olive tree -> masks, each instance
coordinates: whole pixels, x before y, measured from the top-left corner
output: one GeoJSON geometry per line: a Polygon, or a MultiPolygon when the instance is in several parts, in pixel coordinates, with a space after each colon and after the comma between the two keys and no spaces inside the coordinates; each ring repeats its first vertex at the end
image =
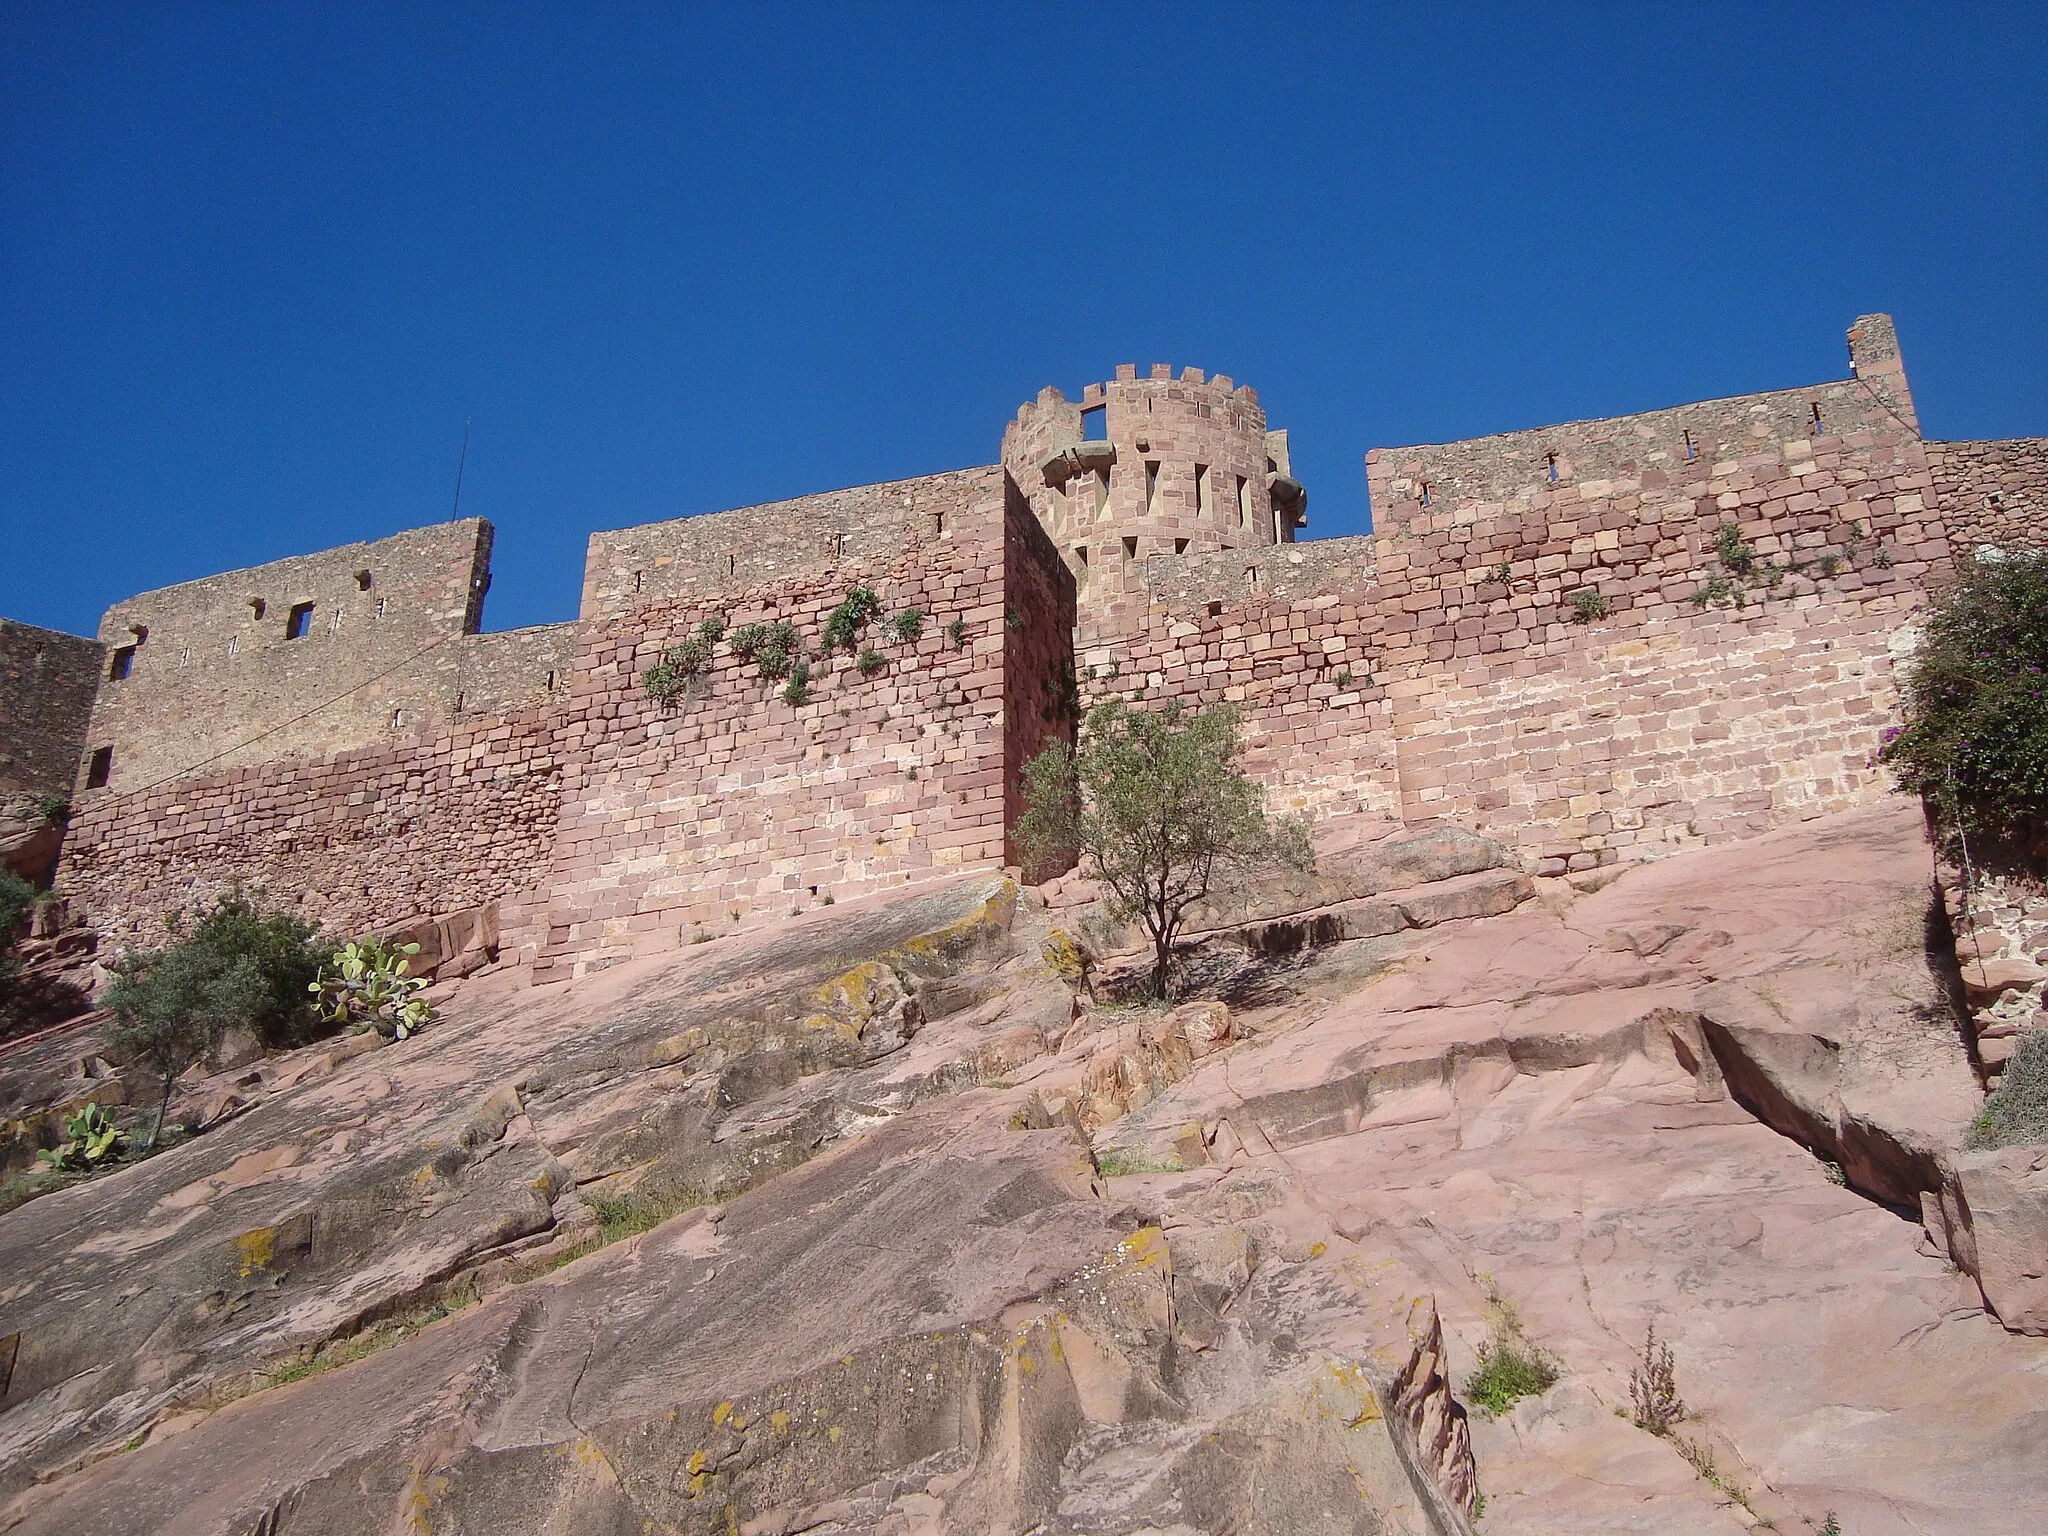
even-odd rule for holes
{"type": "Polygon", "coordinates": [[[1027,854],[1039,865],[1065,864],[1076,858],[1105,891],[1107,908],[1117,921],[1140,923],[1153,944],[1153,995],[1166,997],[1172,952],[1190,907],[1205,897],[1220,874],[1262,864],[1310,868],[1312,857],[1305,828],[1297,819],[1268,817],[1261,789],[1238,769],[1239,743],[1235,710],[1222,705],[1191,712],[1178,703],[1142,711],[1113,700],[1089,712],[1077,750],[1056,742],[1025,765],[1023,787],[1026,810],[1016,829],[1027,854]]]}

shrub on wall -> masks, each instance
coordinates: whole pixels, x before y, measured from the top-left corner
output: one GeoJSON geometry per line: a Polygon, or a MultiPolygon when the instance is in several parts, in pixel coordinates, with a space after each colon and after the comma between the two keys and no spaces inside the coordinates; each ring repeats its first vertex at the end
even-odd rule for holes
{"type": "Polygon", "coordinates": [[[735,655],[754,662],[760,676],[773,682],[789,676],[798,645],[797,633],[794,625],[786,621],[774,621],[743,626],[731,632],[728,642],[729,648],[735,655]]]}
{"type": "Polygon", "coordinates": [[[1964,559],[1954,582],[1937,596],[1917,652],[1906,668],[1901,687],[1906,725],[1886,746],[1881,757],[1897,774],[1900,788],[1923,796],[1944,834],[1978,839],[2021,854],[2032,853],[2048,831],[2048,553],[2012,553],[1993,559],[1964,559]]]}
{"type": "Polygon", "coordinates": [[[822,636],[823,647],[827,654],[840,649],[851,649],[863,628],[882,611],[880,600],[872,590],[864,587],[855,587],[849,591],[845,600],[827,617],[822,636]]]}

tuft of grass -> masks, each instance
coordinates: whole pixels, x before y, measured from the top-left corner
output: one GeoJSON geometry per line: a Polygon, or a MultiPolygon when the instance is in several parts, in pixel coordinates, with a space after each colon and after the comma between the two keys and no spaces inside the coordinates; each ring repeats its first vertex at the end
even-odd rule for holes
{"type": "Polygon", "coordinates": [[[678,1193],[647,1194],[629,1191],[616,1196],[597,1195],[585,1196],[585,1202],[598,1216],[600,1224],[598,1237],[593,1246],[604,1246],[650,1230],[673,1216],[702,1203],[698,1198],[678,1193]]]}
{"type": "Polygon", "coordinates": [[[1177,1158],[1158,1158],[1133,1148],[1113,1146],[1102,1150],[1097,1156],[1098,1167],[1105,1179],[1136,1174],[1186,1171],[1186,1165],[1177,1158]]]}
{"type": "Polygon", "coordinates": [[[1968,1130],[1965,1141],[1970,1148],[1985,1149],[2048,1141],[2048,1029],[2023,1030],[2013,1053],[2005,1065],[1999,1089],[1987,1098],[1983,1110],[1968,1130]]]}
{"type": "Polygon", "coordinates": [[[926,618],[922,609],[911,607],[896,614],[892,622],[897,639],[905,644],[915,642],[922,634],[926,618]]]}
{"type": "Polygon", "coordinates": [[[1609,600],[1595,589],[1583,588],[1570,594],[1568,602],[1573,612],[1574,622],[1587,623],[1609,616],[1612,610],[1609,600]]]}
{"type": "Polygon", "coordinates": [[[395,1318],[383,1320],[347,1337],[321,1345],[309,1356],[260,1373],[265,1385],[280,1386],[313,1377],[364,1358],[408,1339],[430,1325],[475,1302],[473,1297],[438,1303],[395,1318]]]}
{"type": "Polygon", "coordinates": [[[886,665],[886,659],[878,652],[871,647],[860,650],[856,664],[861,675],[868,676],[883,669],[886,665]]]}
{"type": "Polygon", "coordinates": [[[945,633],[955,650],[964,649],[966,642],[966,625],[964,619],[956,618],[945,626],[945,633]]]}
{"type": "Polygon", "coordinates": [[[1493,1338],[1478,1347],[1478,1367],[1467,1380],[1464,1391],[1469,1401],[1491,1418],[1509,1411],[1522,1398],[1539,1394],[1556,1383],[1559,1373],[1556,1362],[1520,1337],[1519,1329],[1497,1325],[1493,1338]]]}

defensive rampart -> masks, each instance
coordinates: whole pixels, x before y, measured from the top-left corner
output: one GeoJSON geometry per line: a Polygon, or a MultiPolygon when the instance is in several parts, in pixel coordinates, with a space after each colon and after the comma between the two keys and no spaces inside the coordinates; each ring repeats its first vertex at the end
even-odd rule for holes
{"type": "Polygon", "coordinates": [[[12,794],[68,796],[78,769],[104,654],[95,641],[0,618],[0,800],[12,794]]]}
{"type": "Polygon", "coordinates": [[[1532,869],[1551,874],[1742,835],[1886,794],[1877,748],[1896,711],[1894,659],[1912,648],[1916,610],[1966,551],[2042,542],[2043,442],[1923,444],[1890,321],[1873,315],[1852,328],[1849,379],[1455,443],[1374,450],[1366,459],[1375,535],[1295,543],[1306,499],[1253,393],[1224,377],[1123,367],[1076,402],[1046,390],[1009,425],[1001,463],[593,535],[577,624],[477,634],[491,535],[483,523],[452,524],[151,593],[111,609],[79,804],[59,877],[106,931],[146,939],[166,911],[235,882],[261,886],[339,929],[499,900],[509,944],[548,979],[892,884],[1017,862],[1022,767],[1097,700],[1229,702],[1240,710],[1248,767],[1283,811],[1454,820],[1516,843],[1532,869]],[[863,592],[877,610],[829,647],[834,612],[863,592]]]}

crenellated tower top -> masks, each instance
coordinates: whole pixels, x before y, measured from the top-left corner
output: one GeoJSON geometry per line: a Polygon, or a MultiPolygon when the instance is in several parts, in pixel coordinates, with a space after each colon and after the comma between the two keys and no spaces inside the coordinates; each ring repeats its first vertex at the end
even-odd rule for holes
{"type": "Polygon", "coordinates": [[[1087,384],[1078,402],[1049,386],[1021,407],[1003,435],[1002,466],[1075,573],[1083,629],[1111,621],[1121,604],[1144,601],[1138,564],[1148,556],[1289,543],[1306,521],[1306,494],[1292,476],[1285,433],[1269,430],[1255,391],[1225,376],[1155,364],[1142,379],[1135,364],[1124,364],[1111,382],[1087,384]]]}

